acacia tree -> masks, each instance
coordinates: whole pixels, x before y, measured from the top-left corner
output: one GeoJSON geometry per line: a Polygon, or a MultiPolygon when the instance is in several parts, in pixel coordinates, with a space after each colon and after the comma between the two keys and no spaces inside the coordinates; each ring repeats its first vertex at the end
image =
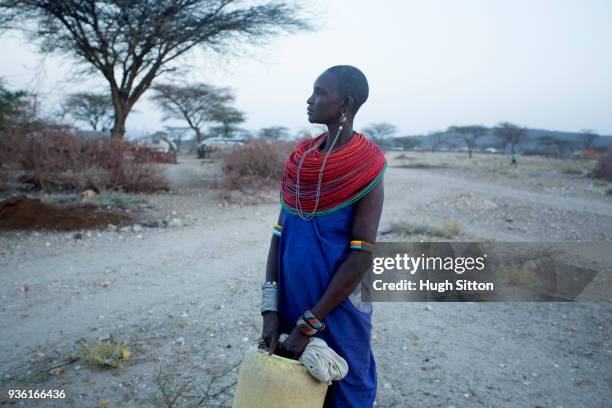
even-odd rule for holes
{"type": "Polygon", "coordinates": [[[476,145],[476,141],[481,137],[489,130],[485,127],[480,125],[471,125],[469,126],[452,126],[448,128],[447,133],[453,133],[458,134],[462,139],[466,145],[468,150],[468,157],[471,158],[472,157],[472,153],[476,145]]]}
{"type": "Polygon", "coordinates": [[[274,126],[270,127],[261,128],[258,133],[260,138],[271,141],[275,141],[283,139],[287,139],[290,137],[289,128],[282,126],[274,126]]]}
{"type": "Polygon", "coordinates": [[[21,123],[27,115],[26,113],[28,105],[28,93],[22,90],[12,91],[5,87],[4,83],[0,78],[0,130],[7,127],[21,123]]]}
{"type": "Polygon", "coordinates": [[[503,122],[493,129],[495,135],[499,141],[501,146],[505,149],[507,145],[511,145],[511,153],[514,154],[517,146],[521,143],[524,143],[528,138],[528,133],[526,128],[515,125],[507,122],[503,122]]]}
{"type": "Polygon", "coordinates": [[[203,129],[204,124],[218,119],[218,112],[223,109],[226,104],[233,101],[234,97],[228,88],[220,88],[202,83],[187,85],[182,86],[169,84],[162,84],[153,86],[154,95],[153,99],[161,108],[164,112],[166,120],[172,118],[185,120],[190,128],[195,132],[198,143],[204,138],[203,129]]]}
{"type": "Polygon", "coordinates": [[[373,123],[366,127],[363,131],[366,135],[370,136],[374,141],[380,145],[382,145],[384,141],[387,137],[393,136],[397,131],[397,127],[393,124],[381,122],[382,123],[373,123]]]}
{"type": "Polygon", "coordinates": [[[431,144],[431,152],[435,152],[442,146],[446,143],[446,139],[447,135],[445,132],[434,132],[429,135],[429,139],[431,144]]]}
{"type": "Polygon", "coordinates": [[[219,126],[212,127],[208,130],[214,134],[229,138],[238,128],[236,125],[245,121],[245,117],[244,113],[232,107],[222,105],[212,114],[212,121],[220,123],[219,126]]]}
{"type": "Polygon", "coordinates": [[[0,0],[0,28],[20,30],[30,35],[33,40],[39,40],[42,52],[55,52],[73,57],[75,61],[84,65],[86,70],[100,73],[108,83],[114,108],[114,121],[111,133],[113,139],[123,139],[126,120],[135,104],[156,78],[173,69],[173,62],[198,45],[218,52],[228,50],[240,40],[255,43],[277,34],[311,28],[308,24],[298,16],[299,6],[285,3],[281,1],[242,7],[237,0],[0,0]]]}
{"type": "Polygon", "coordinates": [[[109,131],[113,123],[113,106],[112,101],[109,95],[87,92],[80,92],[68,95],[65,100],[63,108],[68,114],[78,121],[88,123],[94,131],[100,131],[105,132],[109,131]]]}
{"type": "Polygon", "coordinates": [[[396,144],[397,144],[402,147],[403,150],[408,150],[416,148],[421,146],[421,141],[417,139],[413,136],[402,136],[404,137],[399,137],[394,140],[396,144]]]}
{"type": "Polygon", "coordinates": [[[588,149],[592,149],[594,145],[595,140],[600,136],[592,130],[590,129],[583,129],[579,135],[578,137],[582,145],[582,148],[586,150],[588,149]]]}
{"type": "Polygon", "coordinates": [[[569,155],[573,149],[577,147],[577,142],[569,140],[563,139],[559,137],[551,135],[544,135],[537,139],[537,141],[543,148],[543,149],[547,155],[551,155],[556,157],[560,157],[569,155]]]}

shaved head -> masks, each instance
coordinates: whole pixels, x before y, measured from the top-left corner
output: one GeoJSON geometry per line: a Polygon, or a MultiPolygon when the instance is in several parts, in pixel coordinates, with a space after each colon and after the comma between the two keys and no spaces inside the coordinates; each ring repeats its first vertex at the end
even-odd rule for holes
{"type": "Polygon", "coordinates": [[[352,113],[355,114],[361,106],[367,99],[369,94],[369,88],[367,80],[364,74],[358,69],[349,65],[338,65],[325,70],[337,76],[340,95],[344,98],[349,96],[353,98],[354,104],[352,113]]]}

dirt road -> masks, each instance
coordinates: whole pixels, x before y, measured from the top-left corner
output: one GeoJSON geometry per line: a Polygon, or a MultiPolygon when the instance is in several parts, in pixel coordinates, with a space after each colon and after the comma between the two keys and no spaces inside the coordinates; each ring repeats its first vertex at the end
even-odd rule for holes
{"type": "MultiPolygon", "coordinates": [[[[112,400],[112,406],[160,406],[159,372],[172,378],[175,384],[194,376],[193,386],[206,387],[211,376],[234,364],[260,334],[259,287],[263,278],[271,227],[280,209],[277,204],[219,207],[218,193],[205,189],[209,179],[181,186],[180,177],[174,182],[185,189],[181,195],[148,196],[159,214],[175,213],[185,221],[181,227],[130,232],[101,231],[75,241],[70,234],[5,233],[0,238],[4,250],[0,265],[0,368],[5,385],[17,383],[27,387],[65,389],[68,399],[23,406],[96,407],[103,400],[112,400]],[[102,370],[79,362],[67,365],[60,375],[49,378],[39,372],[73,353],[77,338],[99,339],[111,337],[128,341],[134,358],[122,369],[102,370]]],[[[378,366],[379,395],[377,407],[606,407],[612,398],[612,306],[608,303],[439,304],[423,303],[376,303],[373,344],[378,366]]],[[[385,178],[385,205],[381,229],[397,221],[439,222],[443,218],[453,219],[462,226],[458,239],[533,240],[612,240],[612,198],[594,194],[559,194],[432,171],[390,167],[385,178]]],[[[187,159],[184,174],[199,175],[201,164],[187,159]]],[[[212,388],[236,378],[233,371],[212,388]]],[[[206,406],[215,406],[222,396],[210,399],[206,406]]]]}

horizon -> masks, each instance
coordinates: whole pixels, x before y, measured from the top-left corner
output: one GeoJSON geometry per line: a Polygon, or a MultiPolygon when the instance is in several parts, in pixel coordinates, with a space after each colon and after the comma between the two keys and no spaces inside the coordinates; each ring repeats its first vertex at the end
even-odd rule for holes
{"type": "MultiPolygon", "coordinates": [[[[612,38],[612,2],[597,0],[582,4],[570,1],[545,0],[534,4],[524,0],[505,4],[474,0],[462,2],[438,1],[426,3],[393,1],[380,8],[364,1],[349,2],[345,0],[336,2],[319,0],[308,2],[317,12],[319,31],[302,33],[271,39],[266,47],[248,47],[243,56],[224,57],[197,50],[181,61],[181,67],[191,67],[188,73],[178,78],[162,77],[156,83],[179,81],[202,81],[232,88],[236,96],[236,107],[246,113],[246,121],[241,127],[251,131],[270,126],[285,126],[293,133],[313,126],[306,121],[305,106],[314,80],[327,67],[341,63],[355,65],[365,73],[370,83],[370,97],[356,118],[355,128],[360,129],[375,121],[397,125],[399,135],[419,135],[446,130],[449,126],[477,123],[491,128],[504,120],[527,128],[576,133],[588,128],[603,136],[612,136],[612,60],[607,39],[612,38]],[[335,15],[341,15],[350,25],[338,24],[335,15]],[[355,31],[355,26],[368,27],[355,31]]],[[[87,89],[106,90],[99,76],[74,78],[74,60],[53,55],[44,57],[21,35],[6,32],[0,39],[0,45],[10,57],[0,66],[0,75],[11,89],[24,89],[41,95],[45,112],[52,112],[62,95],[87,89]]],[[[137,103],[127,122],[127,135],[150,134],[170,126],[184,126],[179,120],[162,121],[162,113],[148,100],[150,89],[137,103]]]]}

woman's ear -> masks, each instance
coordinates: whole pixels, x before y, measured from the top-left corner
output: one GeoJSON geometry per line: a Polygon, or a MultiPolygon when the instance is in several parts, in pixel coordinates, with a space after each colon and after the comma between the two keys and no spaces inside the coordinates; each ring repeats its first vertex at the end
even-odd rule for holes
{"type": "Polygon", "coordinates": [[[346,96],[343,100],[343,106],[347,108],[347,110],[352,111],[354,103],[354,100],[352,96],[346,96]]]}

